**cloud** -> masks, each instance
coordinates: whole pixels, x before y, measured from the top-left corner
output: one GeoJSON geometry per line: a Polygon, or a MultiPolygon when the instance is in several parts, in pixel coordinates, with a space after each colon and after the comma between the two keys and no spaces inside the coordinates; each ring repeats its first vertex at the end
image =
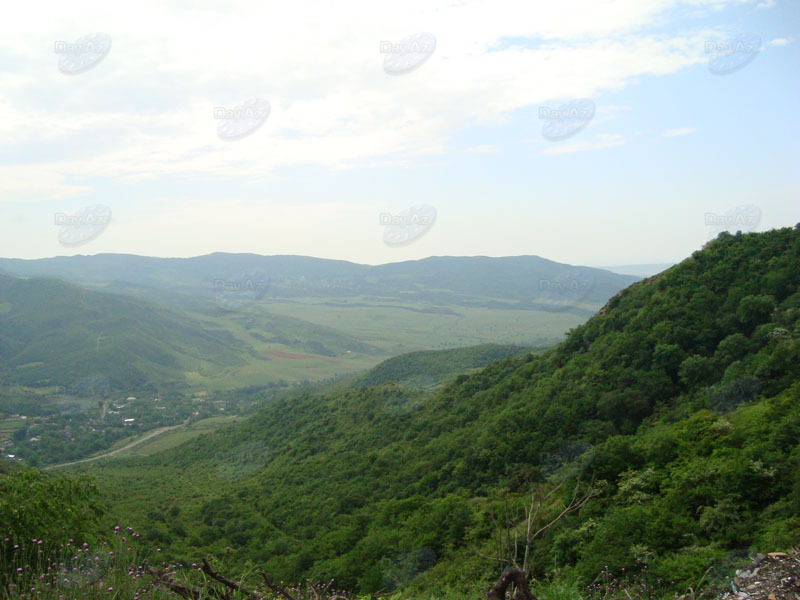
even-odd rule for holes
{"type": "MultiPolygon", "coordinates": [[[[622,89],[641,77],[669,74],[706,60],[697,52],[706,37],[693,30],[669,35],[648,30],[652,24],[665,22],[680,6],[720,8],[726,0],[619,0],[610,6],[590,0],[537,4],[525,18],[513,0],[469,0],[441,5],[412,0],[399,13],[363,0],[353,1],[346,20],[338,7],[311,0],[277,16],[269,7],[247,2],[212,3],[198,9],[180,0],[162,3],[146,0],[135,8],[79,0],[69,7],[52,1],[47,10],[24,3],[13,27],[0,22],[0,61],[6,83],[0,97],[4,118],[0,125],[0,140],[14,160],[37,164],[46,172],[127,182],[177,175],[215,179],[269,180],[289,167],[314,166],[335,170],[368,167],[385,163],[410,165],[449,152],[452,137],[470,124],[499,122],[514,110],[622,89]],[[86,34],[79,7],[92,11],[94,28],[108,32],[113,41],[110,53],[97,67],[70,78],[58,73],[54,41],[77,39],[86,34]],[[390,76],[383,72],[380,40],[397,41],[423,27],[437,36],[437,50],[423,66],[408,75],[390,76]],[[268,99],[273,107],[267,122],[253,136],[231,143],[217,139],[213,107],[230,107],[256,96],[268,99]],[[522,42],[497,46],[505,38],[522,42]]],[[[36,190],[38,176],[32,171],[27,181],[36,190]]],[[[0,193],[11,191],[0,182],[0,193]]],[[[613,115],[598,114],[598,122],[613,115]]]]}
{"type": "Polygon", "coordinates": [[[492,145],[482,145],[478,146],[470,147],[464,149],[463,152],[469,153],[488,154],[496,154],[499,150],[496,146],[492,145]]]}
{"type": "Polygon", "coordinates": [[[775,38],[769,42],[769,46],[774,46],[783,47],[788,45],[792,42],[790,38],[775,38]]]}
{"type": "Polygon", "coordinates": [[[684,127],[682,128],[670,129],[664,132],[664,137],[673,137],[686,135],[694,133],[697,130],[693,127],[684,127]]]}
{"type": "Polygon", "coordinates": [[[619,134],[602,134],[594,136],[593,140],[585,141],[577,141],[564,144],[554,145],[543,150],[539,155],[558,155],[579,152],[598,150],[620,146],[630,141],[619,134]]]}
{"type": "Polygon", "coordinates": [[[763,0],[757,5],[757,9],[770,9],[774,7],[777,1],[773,0],[763,0]]]}

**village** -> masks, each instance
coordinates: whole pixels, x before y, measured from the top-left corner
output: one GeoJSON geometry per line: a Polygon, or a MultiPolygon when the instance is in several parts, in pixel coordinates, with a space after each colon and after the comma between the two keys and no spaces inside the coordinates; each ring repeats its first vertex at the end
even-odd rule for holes
{"type": "Polygon", "coordinates": [[[32,398],[15,402],[4,399],[0,406],[0,455],[5,461],[22,462],[31,466],[40,466],[84,458],[107,450],[121,440],[139,435],[153,429],[184,423],[222,414],[236,414],[246,403],[228,399],[223,400],[210,397],[207,392],[201,391],[190,395],[170,394],[165,396],[133,392],[110,395],[106,397],[78,396],[60,393],[47,397],[32,398]]]}

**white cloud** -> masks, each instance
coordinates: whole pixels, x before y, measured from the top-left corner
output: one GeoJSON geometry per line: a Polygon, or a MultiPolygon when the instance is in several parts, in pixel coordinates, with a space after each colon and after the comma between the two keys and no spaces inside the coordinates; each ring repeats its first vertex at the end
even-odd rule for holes
{"type": "Polygon", "coordinates": [[[596,136],[591,140],[581,140],[562,144],[554,145],[543,150],[539,155],[558,155],[579,152],[598,150],[617,147],[631,141],[618,134],[601,134],[596,136]]]}
{"type": "MultiPolygon", "coordinates": [[[[544,175],[585,158],[613,161],[657,138],[690,133],[689,127],[663,132],[682,118],[642,102],[659,76],[706,68],[705,41],[726,37],[725,27],[705,24],[736,21],[725,9],[761,0],[570,0],[524,4],[514,0],[416,0],[390,5],[357,0],[337,4],[308,0],[279,7],[240,0],[142,0],[134,6],[95,0],[17,4],[13,19],[0,20],[0,166],[1,238],[15,255],[63,254],[52,219],[53,210],[71,211],[94,202],[108,203],[115,213],[108,231],[78,252],[112,251],[185,256],[216,250],[311,254],[376,262],[451,253],[538,254],[577,261],[607,243],[621,256],[640,244],[652,246],[653,230],[672,243],[661,227],[623,226],[603,211],[618,200],[619,181],[549,181],[544,175]],[[385,248],[376,216],[382,207],[399,211],[411,199],[434,203],[440,211],[434,233],[408,249],[385,248]],[[558,144],[544,140],[535,109],[579,98],[592,98],[598,113],[585,130],[558,144]],[[92,31],[106,31],[114,41],[108,57],[95,68],[70,78],[58,72],[54,40],[75,40],[92,31]],[[437,35],[437,50],[423,66],[407,75],[391,76],[383,72],[379,41],[397,41],[420,30],[437,35]],[[219,140],[213,110],[257,97],[271,101],[270,119],[254,134],[236,143],[219,140]],[[474,163],[486,155],[503,152],[510,170],[503,201],[486,203],[482,188],[472,182],[493,181],[495,163],[461,176],[458,161],[474,163]],[[586,242],[565,246],[560,222],[571,222],[582,196],[601,208],[584,211],[586,242]],[[530,178],[512,173],[520,154],[506,150],[521,141],[536,142],[530,154],[574,156],[533,163],[530,178]],[[627,145],[617,154],[580,156],[575,154],[627,145]],[[542,219],[546,202],[556,203],[550,222],[542,219]],[[597,228],[596,219],[607,218],[607,227],[597,228]]],[[[698,103],[712,97],[695,87],[698,103]]],[[[790,41],[779,37],[769,45],[786,45],[790,41]]],[[[661,199],[671,208],[668,188],[661,199]]],[[[682,85],[678,77],[660,83],[682,85]]]]}
{"type": "Polygon", "coordinates": [[[693,127],[684,127],[682,128],[670,129],[664,132],[664,137],[673,137],[686,135],[694,133],[697,130],[693,127]]]}
{"type": "Polygon", "coordinates": [[[769,46],[774,46],[783,47],[788,45],[792,42],[790,38],[775,38],[769,42],[769,46]]]}
{"type": "MultiPolygon", "coordinates": [[[[273,179],[281,168],[305,165],[336,169],[373,166],[377,162],[407,163],[448,152],[450,136],[472,124],[501,122],[510,111],[568,98],[595,97],[624,87],[637,77],[672,73],[707,59],[698,51],[705,36],[695,32],[668,36],[645,31],[677,7],[719,7],[723,0],[620,0],[609,5],[588,0],[529,5],[526,12],[513,0],[434,3],[412,0],[399,12],[362,0],[348,2],[348,10],[319,1],[298,3],[278,15],[268,7],[246,2],[214,3],[199,10],[180,0],[163,3],[147,0],[133,8],[91,0],[69,4],[51,2],[48,9],[23,3],[12,27],[8,20],[0,23],[2,46],[9,50],[0,102],[5,119],[0,124],[0,137],[9,147],[41,144],[41,169],[81,177],[101,176],[123,181],[151,179],[170,174],[188,174],[217,179],[235,176],[256,180],[273,179]],[[68,77],[58,73],[53,41],[78,39],[88,28],[108,32],[114,42],[107,59],[85,74],[68,77]],[[391,77],[383,72],[379,41],[396,41],[422,28],[437,35],[437,49],[429,61],[411,74],[391,77]],[[215,105],[230,107],[251,97],[265,97],[273,104],[269,119],[257,133],[241,141],[227,144],[216,137],[215,105]],[[512,38],[532,41],[491,51],[499,40],[512,38]],[[90,26],[78,15],[94,14],[90,26]]],[[[36,173],[31,172],[31,190],[38,186],[36,173]]],[[[598,111],[598,122],[614,115],[598,111]]],[[[6,183],[0,183],[0,194],[11,191],[6,183]]]]}
{"type": "Polygon", "coordinates": [[[467,153],[488,154],[496,154],[498,151],[498,147],[491,145],[479,145],[481,146],[476,146],[465,148],[463,151],[467,153]]]}

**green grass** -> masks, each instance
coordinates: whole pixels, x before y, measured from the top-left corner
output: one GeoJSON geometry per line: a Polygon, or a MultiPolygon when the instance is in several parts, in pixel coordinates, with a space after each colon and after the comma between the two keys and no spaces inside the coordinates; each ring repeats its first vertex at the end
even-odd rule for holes
{"type": "Polygon", "coordinates": [[[269,313],[300,319],[323,326],[341,329],[370,344],[374,344],[392,355],[421,349],[439,349],[490,343],[529,345],[540,345],[561,340],[567,330],[582,323],[585,319],[573,314],[538,311],[468,308],[459,306],[439,307],[451,310],[453,314],[414,312],[432,308],[418,303],[410,303],[401,308],[376,305],[370,306],[324,305],[325,299],[313,299],[302,302],[292,303],[270,303],[264,306],[269,313]]]}
{"type": "Polygon", "coordinates": [[[119,452],[115,457],[138,456],[148,456],[179,445],[202,434],[211,432],[223,425],[241,420],[243,417],[232,416],[209,417],[186,426],[166,432],[132,448],[119,452]]]}
{"type": "Polygon", "coordinates": [[[244,315],[236,313],[217,316],[195,315],[213,327],[223,328],[252,349],[252,353],[245,355],[243,364],[222,368],[199,363],[197,369],[185,372],[186,381],[193,390],[214,391],[264,384],[282,379],[289,382],[322,380],[354,374],[370,369],[391,356],[424,349],[448,349],[484,343],[498,343],[538,346],[562,340],[567,331],[583,322],[584,318],[568,313],[455,307],[443,307],[454,314],[414,312],[431,308],[418,303],[410,303],[401,308],[394,306],[328,306],[329,299],[318,298],[295,302],[273,302],[249,309],[244,315]],[[280,352],[312,356],[312,358],[289,358],[275,355],[280,352]],[[334,355],[322,355],[312,349],[319,344],[334,355]],[[370,350],[350,350],[354,344],[368,345],[370,350]]]}
{"type": "Polygon", "coordinates": [[[118,456],[147,456],[178,445],[186,441],[207,432],[202,430],[175,430],[153,438],[152,440],[119,453],[118,456]]]}
{"type": "Polygon", "coordinates": [[[12,432],[24,425],[26,421],[19,418],[10,418],[8,419],[0,420],[0,432],[12,432]]]}

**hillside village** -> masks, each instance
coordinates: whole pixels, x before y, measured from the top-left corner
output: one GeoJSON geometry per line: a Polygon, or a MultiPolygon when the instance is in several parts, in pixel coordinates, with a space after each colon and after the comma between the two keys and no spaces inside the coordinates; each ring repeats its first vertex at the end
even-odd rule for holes
{"type": "Polygon", "coordinates": [[[39,466],[82,458],[109,448],[116,442],[154,429],[198,420],[219,414],[236,413],[239,403],[209,398],[207,392],[199,392],[186,398],[176,397],[146,396],[120,393],[101,398],[54,395],[45,402],[29,406],[28,414],[17,412],[0,413],[0,454],[5,460],[39,466]]]}

